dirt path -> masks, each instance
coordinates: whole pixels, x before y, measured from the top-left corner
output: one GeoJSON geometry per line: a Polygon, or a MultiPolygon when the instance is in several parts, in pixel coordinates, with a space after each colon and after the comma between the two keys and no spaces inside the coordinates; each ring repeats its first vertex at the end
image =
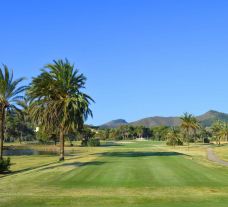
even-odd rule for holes
{"type": "Polygon", "coordinates": [[[212,161],[225,166],[228,166],[228,162],[220,159],[213,151],[211,148],[208,148],[207,153],[208,160],[212,161]]]}

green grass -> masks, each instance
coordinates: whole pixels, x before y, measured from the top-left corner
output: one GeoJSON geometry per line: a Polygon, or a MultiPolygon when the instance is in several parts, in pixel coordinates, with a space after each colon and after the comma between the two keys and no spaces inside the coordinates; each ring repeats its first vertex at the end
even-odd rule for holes
{"type": "Polygon", "coordinates": [[[57,157],[53,156],[12,156],[12,161],[16,164],[11,168],[17,172],[11,175],[6,175],[0,178],[0,207],[12,206],[19,207],[50,207],[54,206],[85,207],[126,207],[130,206],[141,207],[153,206],[158,207],[213,207],[224,207],[228,206],[228,168],[217,165],[206,160],[206,146],[193,145],[188,152],[187,147],[176,147],[175,149],[168,147],[163,144],[147,141],[149,142],[136,142],[96,148],[74,148],[79,153],[72,156],[68,156],[65,162],[62,163],[56,162],[57,157]]]}

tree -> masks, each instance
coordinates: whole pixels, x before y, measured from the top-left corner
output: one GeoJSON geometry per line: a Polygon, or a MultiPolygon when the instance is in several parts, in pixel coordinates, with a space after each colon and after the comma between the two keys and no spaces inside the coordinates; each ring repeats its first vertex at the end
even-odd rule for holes
{"type": "Polygon", "coordinates": [[[25,96],[17,102],[17,107],[21,110],[12,110],[11,113],[8,113],[7,118],[6,124],[7,128],[7,138],[11,140],[15,140],[15,138],[18,138],[20,142],[23,140],[31,140],[35,138],[34,130],[34,126],[31,123],[31,122],[28,111],[29,106],[29,102],[27,97],[25,96]]]}
{"type": "Polygon", "coordinates": [[[184,131],[185,132],[185,136],[188,146],[189,149],[190,136],[192,131],[193,131],[195,135],[195,130],[199,128],[199,123],[197,119],[191,114],[187,113],[183,113],[185,114],[181,117],[180,116],[181,122],[181,127],[184,131]]]}
{"type": "Polygon", "coordinates": [[[91,138],[94,138],[95,134],[96,134],[93,130],[88,127],[84,127],[81,131],[80,129],[80,134],[82,142],[81,141],[81,146],[88,146],[88,143],[91,138]]]}
{"type": "Polygon", "coordinates": [[[216,141],[219,146],[221,144],[221,140],[225,140],[228,141],[228,124],[227,122],[217,121],[212,125],[212,131],[215,137],[216,137],[216,141]]]}
{"type": "Polygon", "coordinates": [[[41,74],[33,79],[28,91],[28,95],[31,99],[30,112],[31,116],[35,123],[42,126],[47,129],[55,131],[57,128],[60,142],[60,156],[59,160],[62,161],[64,160],[64,138],[66,134],[70,131],[82,128],[84,121],[89,117],[87,116],[92,116],[92,112],[90,108],[89,109],[90,102],[94,102],[92,98],[86,94],[81,91],[85,88],[86,78],[83,74],[79,74],[78,70],[74,70],[74,66],[66,59],[65,61],[63,60],[54,61],[53,64],[48,64],[41,70],[41,74]]]}
{"type": "Polygon", "coordinates": [[[221,136],[218,136],[219,133],[222,127],[222,122],[219,120],[218,120],[214,122],[211,127],[212,133],[215,138],[218,145],[220,145],[220,142],[221,136]]]}
{"type": "Polygon", "coordinates": [[[180,138],[180,135],[179,130],[173,127],[171,128],[170,128],[166,136],[167,140],[167,145],[172,145],[174,147],[177,145],[183,145],[183,143],[180,138]]]}
{"type": "Polygon", "coordinates": [[[158,141],[162,141],[166,140],[166,136],[169,131],[169,127],[165,126],[154,126],[156,127],[152,127],[151,130],[153,133],[153,139],[158,141]]]}
{"type": "Polygon", "coordinates": [[[5,131],[6,111],[11,109],[16,108],[16,102],[22,98],[21,94],[26,88],[26,86],[19,86],[19,85],[24,79],[25,78],[21,78],[14,80],[13,72],[14,71],[10,72],[7,66],[3,65],[0,69],[0,160],[4,159],[3,158],[3,143],[5,135],[5,131]]]}

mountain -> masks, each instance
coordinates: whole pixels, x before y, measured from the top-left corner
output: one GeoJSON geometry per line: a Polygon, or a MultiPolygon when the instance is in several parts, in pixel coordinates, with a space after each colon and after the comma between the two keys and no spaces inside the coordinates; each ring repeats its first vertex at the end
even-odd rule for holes
{"type": "Polygon", "coordinates": [[[176,126],[180,124],[180,119],[177,117],[166,117],[154,116],[156,117],[152,117],[141,119],[140,120],[129,123],[129,125],[138,126],[152,127],[153,126],[176,126]]]}
{"type": "Polygon", "coordinates": [[[122,125],[125,125],[129,123],[125,120],[123,119],[115,119],[117,120],[113,120],[104,124],[99,127],[102,128],[116,128],[122,125]]]}
{"type": "MultiPolygon", "coordinates": [[[[150,117],[138,120],[133,122],[127,123],[125,120],[121,119],[114,120],[103,125],[100,127],[107,128],[115,128],[119,126],[129,124],[127,125],[140,126],[150,127],[157,126],[176,126],[180,125],[181,121],[179,117],[166,117],[156,116],[154,117],[150,117]]],[[[196,116],[196,118],[200,121],[203,126],[210,126],[214,121],[219,120],[228,122],[228,114],[212,110],[209,111],[199,116],[196,116]]]]}
{"type": "Polygon", "coordinates": [[[211,110],[206,113],[197,117],[197,118],[201,123],[204,126],[209,126],[213,124],[216,120],[220,120],[223,121],[228,122],[228,114],[226,113],[219,112],[217,111],[211,110]]]}

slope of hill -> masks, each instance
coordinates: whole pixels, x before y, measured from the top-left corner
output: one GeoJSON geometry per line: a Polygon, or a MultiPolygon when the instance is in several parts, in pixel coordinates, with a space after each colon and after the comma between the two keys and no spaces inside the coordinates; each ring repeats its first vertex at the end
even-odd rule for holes
{"type": "Polygon", "coordinates": [[[129,125],[138,126],[152,127],[153,126],[176,126],[180,124],[180,119],[177,117],[163,117],[155,116],[157,117],[152,117],[146,118],[133,122],[129,123],[129,125]]]}
{"type": "MultiPolygon", "coordinates": [[[[100,127],[105,128],[115,128],[119,126],[129,124],[127,125],[140,126],[150,127],[157,126],[176,126],[180,125],[180,121],[181,122],[179,117],[166,117],[154,116],[156,117],[152,117],[141,119],[140,120],[128,123],[125,120],[121,119],[114,120],[100,126],[100,127]]],[[[228,122],[228,114],[212,110],[209,111],[199,116],[197,116],[197,118],[201,123],[204,126],[210,126],[214,121],[219,120],[228,122]]]]}
{"type": "Polygon", "coordinates": [[[122,125],[125,125],[129,123],[125,120],[123,119],[115,119],[117,120],[113,120],[104,124],[99,127],[104,128],[116,128],[122,125]]]}
{"type": "Polygon", "coordinates": [[[201,123],[204,126],[209,126],[215,122],[216,120],[220,120],[223,121],[228,122],[228,114],[212,110],[211,110],[206,113],[197,117],[197,118],[201,123]]]}

